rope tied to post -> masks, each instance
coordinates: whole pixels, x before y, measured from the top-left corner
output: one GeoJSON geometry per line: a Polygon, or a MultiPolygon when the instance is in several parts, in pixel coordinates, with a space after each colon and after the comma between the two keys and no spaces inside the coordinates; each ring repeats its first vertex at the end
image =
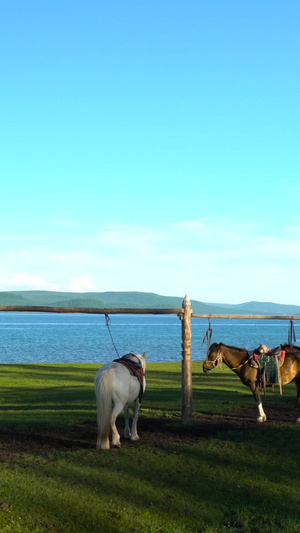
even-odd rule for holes
{"type": "Polygon", "coordinates": [[[291,348],[293,345],[295,341],[296,343],[296,337],[294,324],[293,317],[290,321],[290,325],[288,335],[288,342],[291,348]]]}
{"type": "Polygon", "coordinates": [[[105,314],[106,326],[107,326],[112,343],[117,354],[120,359],[120,356],[115,344],[115,342],[114,342],[110,327],[111,321],[111,320],[108,314],[106,312],[105,314]]]}
{"type": "Polygon", "coordinates": [[[203,338],[202,345],[206,342],[204,341],[207,340],[207,351],[208,353],[211,343],[211,342],[213,331],[211,325],[211,317],[207,320],[209,320],[209,326],[203,338]]]}

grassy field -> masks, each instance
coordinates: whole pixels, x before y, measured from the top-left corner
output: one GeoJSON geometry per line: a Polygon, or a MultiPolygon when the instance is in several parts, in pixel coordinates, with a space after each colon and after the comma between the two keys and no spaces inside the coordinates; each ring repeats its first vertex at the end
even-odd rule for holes
{"type": "MultiPolygon", "coordinates": [[[[268,391],[263,404],[269,421],[260,425],[255,422],[257,414],[252,395],[228,369],[215,370],[211,375],[203,375],[201,362],[193,362],[194,402],[194,423],[185,427],[180,423],[181,401],[181,363],[150,363],[147,368],[147,389],[140,413],[139,426],[140,442],[132,443],[122,440],[122,447],[105,452],[96,452],[96,416],[93,381],[98,366],[90,364],[54,365],[0,365],[1,386],[0,391],[0,532],[19,533],[77,533],[82,532],[123,533],[197,533],[242,532],[249,533],[300,532],[300,475],[299,462],[300,424],[295,424],[297,414],[294,408],[296,393],[294,384],[284,387],[283,393],[268,391]]],[[[123,422],[122,415],[117,422],[122,436],[123,422]]]]}

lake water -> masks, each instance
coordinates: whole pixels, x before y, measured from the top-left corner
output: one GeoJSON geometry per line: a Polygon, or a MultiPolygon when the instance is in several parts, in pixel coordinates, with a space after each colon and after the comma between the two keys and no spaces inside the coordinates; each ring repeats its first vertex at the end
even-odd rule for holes
{"type": "MultiPolygon", "coordinates": [[[[16,313],[0,312],[0,363],[66,363],[81,362],[102,363],[110,361],[117,356],[103,315],[36,313],[16,313]]],[[[181,361],[181,322],[176,315],[110,315],[110,330],[117,349],[120,356],[131,351],[138,353],[146,352],[148,362],[172,361],[181,361]]],[[[272,348],[288,341],[289,320],[212,319],[213,341],[253,349],[262,343],[272,348]]],[[[205,348],[201,344],[208,325],[208,320],[192,318],[192,360],[205,360],[205,348]]],[[[300,335],[300,324],[295,320],[295,330],[297,339],[300,335]]]]}

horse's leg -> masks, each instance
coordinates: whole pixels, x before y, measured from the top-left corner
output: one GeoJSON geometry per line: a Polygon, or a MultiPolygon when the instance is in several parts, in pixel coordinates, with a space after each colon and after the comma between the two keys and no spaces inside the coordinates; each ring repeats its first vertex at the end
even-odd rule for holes
{"type": "Polygon", "coordinates": [[[265,413],[263,408],[259,391],[257,383],[250,381],[249,383],[249,387],[253,395],[256,402],[258,408],[259,414],[257,418],[257,422],[264,422],[268,419],[265,413]]]}
{"type": "MultiPolygon", "coordinates": [[[[297,404],[296,406],[299,411],[300,407],[300,379],[295,379],[295,382],[297,390],[297,404]]],[[[298,423],[300,423],[300,417],[295,421],[298,423]]]]}
{"type": "Polygon", "coordinates": [[[119,414],[120,414],[124,407],[122,403],[116,403],[113,408],[112,412],[111,421],[112,441],[112,446],[116,447],[120,447],[121,445],[120,440],[120,436],[117,429],[116,424],[116,420],[119,414]]]}
{"type": "Polygon", "coordinates": [[[124,428],[124,438],[129,439],[131,438],[131,435],[129,421],[130,417],[128,404],[126,404],[124,408],[125,430],[124,428]]]}
{"type": "Polygon", "coordinates": [[[300,408],[300,379],[297,379],[296,377],[295,382],[297,390],[297,402],[296,406],[299,410],[300,408]]]}
{"type": "Polygon", "coordinates": [[[140,406],[140,402],[138,398],[137,399],[134,404],[134,411],[132,423],[131,434],[131,441],[135,441],[139,440],[139,437],[137,431],[137,425],[139,410],[140,406]]]}

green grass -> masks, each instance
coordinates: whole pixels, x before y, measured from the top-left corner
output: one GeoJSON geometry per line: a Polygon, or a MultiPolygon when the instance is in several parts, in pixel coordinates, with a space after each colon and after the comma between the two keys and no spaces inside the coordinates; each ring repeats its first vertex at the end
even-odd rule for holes
{"type": "MultiPolygon", "coordinates": [[[[58,427],[61,436],[72,426],[94,421],[96,416],[93,381],[98,366],[90,364],[54,365],[0,365],[0,533],[77,533],[81,532],[98,533],[216,533],[233,532],[254,533],[299,532],[300,501],[299,497],[300,479],[298,464],[300,437],[300,425],[281,422],[255,426],[251,421],[251,427],[215,433],[210,437],[201,436],[201,419],[219,415],[230,416],[247,409],[256,417],[256,410],[252,396],[233,373],[225,369],[204,376],[201,363],[195,361],[193,368],[195,426],[200,424],[200,431],[195,438],[185,438],[185,433],[180,431],[181,393],[181,363],[163,363],[149,364],[147,368],[147,388],[140,415],[141,419],[164,420],[167,434],[169,425],[175,429],[170,438],[150,439],[144,431],[138,444],[122,442],[122,448],[99,453],[95,449],[96,435],[90,446],[71,450],[38,446],[7,450],[5,436],[12,433],[17,441],[22,431],[28,434],[58,427]]],[[[283,396],[270,392],[264,401],[265,411],[273,404],[290,406],[295,399],[295,388],[292,384],[285,387],[283,396]]]]}

